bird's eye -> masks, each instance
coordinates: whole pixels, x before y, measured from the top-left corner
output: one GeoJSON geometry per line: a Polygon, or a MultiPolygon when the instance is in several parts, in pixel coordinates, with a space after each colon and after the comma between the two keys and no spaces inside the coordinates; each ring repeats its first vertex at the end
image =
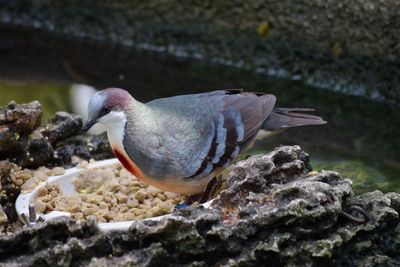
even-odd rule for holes
{"type": "Polygon", "coordinates": [[[101,113],[100,111],[101,115],[104,115],[110,112],[111,110],[112,109],[108,106],[104,106],[103,108],[102,106],[101,113]]]}

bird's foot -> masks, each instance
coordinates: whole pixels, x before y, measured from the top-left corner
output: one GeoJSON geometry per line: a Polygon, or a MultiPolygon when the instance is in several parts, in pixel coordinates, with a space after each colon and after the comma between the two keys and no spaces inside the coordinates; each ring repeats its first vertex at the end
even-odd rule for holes
{"type": "Polygon", "coordinates": [[[199,201],[201,199],[202,195],[202,193],[194,195],[188,197],[188,198],[185,202],[178,204],[175,206],[175,210],[179,209],[183,209],[188,207],[194,203],[199,201]]]}
{"type": "Polygon", "coordinates": [[[193,203],[197,202],[200,204],[202,204],[208,201],[213,192],[214,189],[217,183],[217,179],[214,177],[207,185],[203,192],[202,193],[190,196],[184,203],[177,204],[175,207],[175,210],[180,209],[186,208],[193,204],[193,203]]]}
{"type": "Polygon", "coordinates": [[[185,203],[176,204],[174,210],[178,210],[187,208],[188,207],[190,206],[188,205],[184,202],[185,203]]]}
{"type": "Polygon", "coordinates": [[[207,185],[205,189],[201,195],[200,200],[199,198],[199,203],[202,204],[208,201],[209,199],[212,195],[214,191],[215,187],[217,184],[217,179],[215,176],[207,185]]]}

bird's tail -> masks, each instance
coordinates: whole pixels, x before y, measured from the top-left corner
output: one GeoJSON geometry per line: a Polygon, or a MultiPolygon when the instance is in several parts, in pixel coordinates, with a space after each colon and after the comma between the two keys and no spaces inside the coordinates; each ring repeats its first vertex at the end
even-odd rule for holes
{"type": "Polygon", "coordinates": [[[322,118],[317,116],[308,114],[300,113],[298,112],[307,112],[314,111],[314,109],[302,108],[274,108],[270,115],[263,124],[262,129],[269,131],[274,131],[293,127],[309,125],[318,125],[327,123],[322,118]]]}

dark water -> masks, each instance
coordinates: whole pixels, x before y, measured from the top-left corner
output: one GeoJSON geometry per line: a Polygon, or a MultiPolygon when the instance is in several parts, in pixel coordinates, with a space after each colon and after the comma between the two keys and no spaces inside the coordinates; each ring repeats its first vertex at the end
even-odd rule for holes
{"type": "Polygon", "coordinates": [[[134,51],[120,47],[108,47],[103,45],[82,43],[77,40],[56,39],[45,36],[40,33],[28,33],[3,30],[6,42],[0,43],[0,105],[5,105],[11,100],[26,102],[37,99],[43,104],[46,118],[58,110],[71,111],[70,94],[70,86],[74,83],[88,84],[100,89],[112,86],[129,90],[135,98],[144,101],[159,97],[228,88],[243,88],[250,91],[259,91],[273,93],[278,97],[277,105],[284,107],[311,107],[317,109],[317,114],[325,118],[329,123],[325,126],[296,128],[262,141],[250,153],[258,153],[267,151],[278,145],[298,144],[311,155],[312,164],[315,170],[327,169],[339,171],[344,176],[353,180],[357,192],[378,189],[384,191],[400,191],[400,113],[398,107],[391,106],[304,85],[301,81],[294,81],[272,78],[224,66],[213,66],[203,63],[134,51]]]}

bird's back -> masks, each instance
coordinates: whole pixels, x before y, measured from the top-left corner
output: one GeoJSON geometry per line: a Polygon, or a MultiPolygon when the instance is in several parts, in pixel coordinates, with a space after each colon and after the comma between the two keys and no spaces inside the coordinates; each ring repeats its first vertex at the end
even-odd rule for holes
{"type": "Polygon", "coordinates": [[[180,165],[182,178],[187,179],[195,179],[207,176],[218,168],[225,167],[242,152],[255,137],[265,120],[271,112],[275,103],[275,97],[271,95],[259,95],[252,93],[244,93],[240,91],[216,91],[207,93],[180,96],[158,99],[147,103],[154,111],[162,131],[162,145],[167,153],[180,165]]]}

